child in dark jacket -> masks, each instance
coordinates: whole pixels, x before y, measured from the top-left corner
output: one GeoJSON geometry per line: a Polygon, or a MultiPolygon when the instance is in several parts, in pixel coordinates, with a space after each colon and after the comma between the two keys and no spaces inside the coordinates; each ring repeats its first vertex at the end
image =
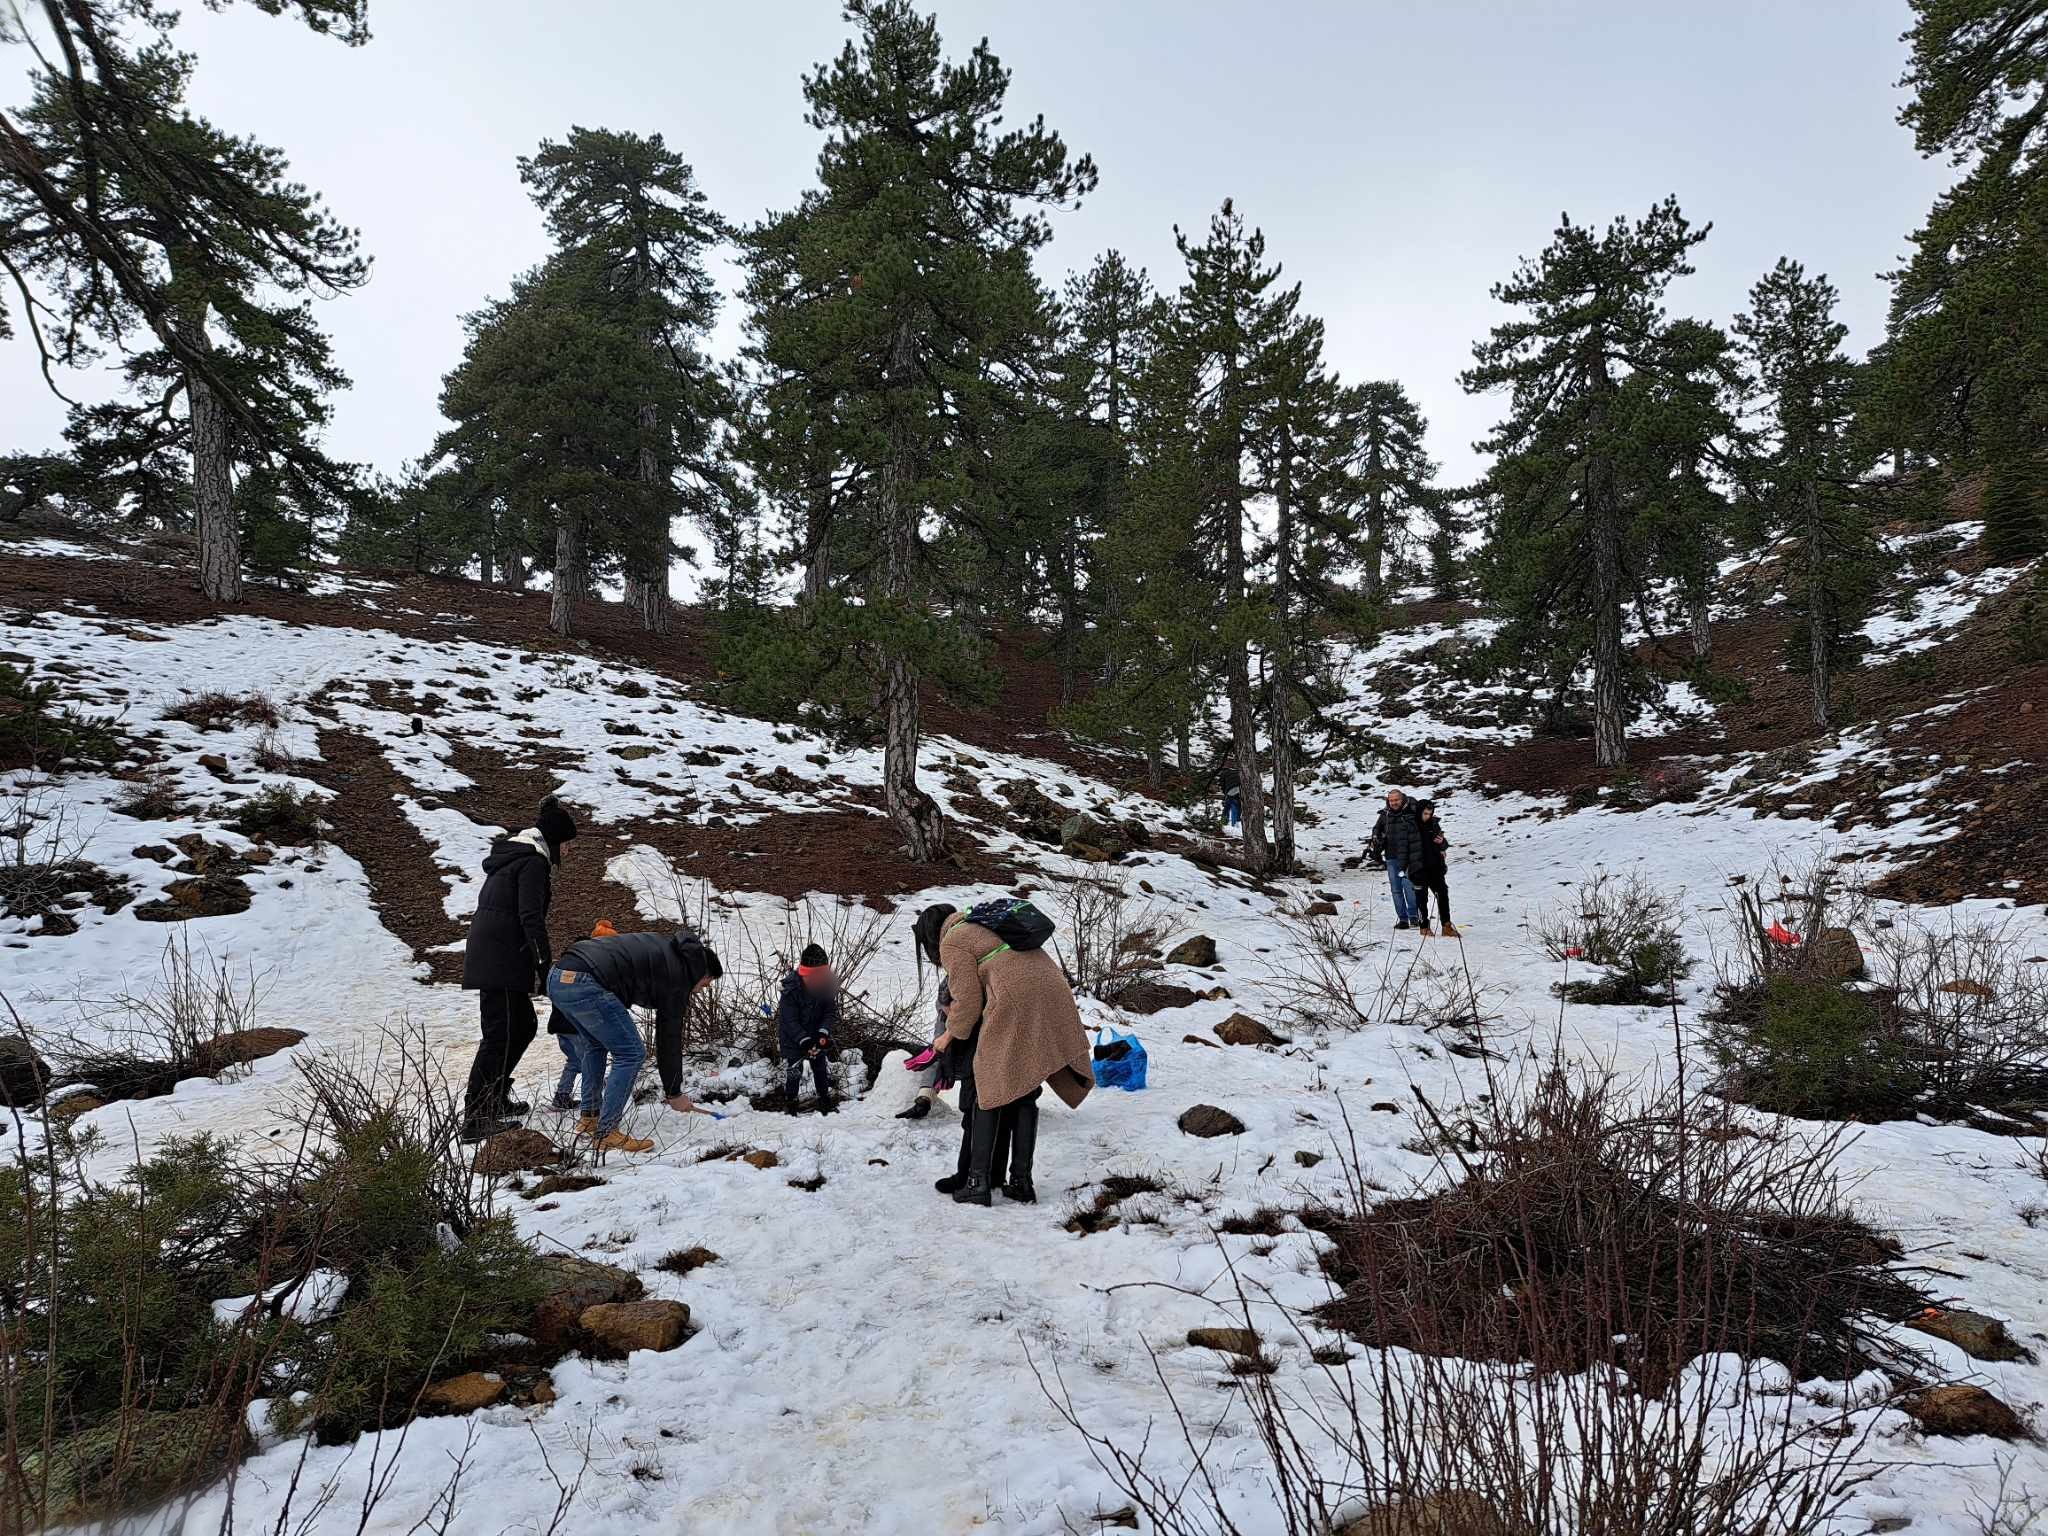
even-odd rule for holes
{"type": "Polygon", "coordinates": [[[1431,937],[1430,898],[1435,898],[1442,937],[1458,938],[1462,936],[1452,922],[1447,881],[1447,856],[1448,842],[1432,801],[1424,800],[1417,804],[1417,822],[1422,835],[1422,850],[1408,871],[1417,894],[1420,932],[1425,937],[1431,937]]]}
{"type": "Polygon", "coordinates": [[[788,1113],[797,1113],[803,1062],[808,1059],[812,1069],[819,1113],[830,1113],[836,1108],[830,1094],[827,1059],[839,1015],[838,985],[825,950],[812,943],[803,950],[797,968],[785,977],[777,1013],[779,1051],[785,1064],[785,1089],[788,1113]]]}

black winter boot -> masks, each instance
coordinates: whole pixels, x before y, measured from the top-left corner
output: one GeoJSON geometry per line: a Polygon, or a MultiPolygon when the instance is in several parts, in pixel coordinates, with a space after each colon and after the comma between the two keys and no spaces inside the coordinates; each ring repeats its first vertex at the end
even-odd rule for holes
{"type": "Polygon", "coordinates": [[[972,1128],[970,1165],[965,1183],[951,1192],[954,1202],[991,1206],[991,1168],[999,1113],[977,1108],[972,1128]]]}
{"type": "Polygon", "coordinates": [[[934,1182],[934,1189],[941,1194],[952,1195],[964,1188],[969,1180],[969,1175],[964,1173],[956,1173],[940,1178],[934,1182]]]}
{"type": "Polygon", "coordinates": [[[1013,1117],[1008,1180],[1002,1187],[1007,1199],[1015,1203],[1036,1204],[1036,1197],[1033,1182],[1033,1163],[1040,1108],[1034,1098],[1013,1106],[1013,1117]]]}
{"type": "Polygon", "coordinates": [[[481,1142],[501,1133],[520,1128],[516,1121],[500,1119],[488,1114],[465,1116],[459,1139],[465,1143],[481,1142]]]}

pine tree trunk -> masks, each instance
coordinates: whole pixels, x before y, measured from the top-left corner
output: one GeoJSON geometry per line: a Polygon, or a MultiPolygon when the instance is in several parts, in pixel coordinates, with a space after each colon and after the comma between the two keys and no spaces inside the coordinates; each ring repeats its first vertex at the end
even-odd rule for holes
{"type": "Polygon", "coordinates": [[[1812,723],[1824,730],[1830,723],[1830,663],[1828,614],[1824,578],[1825,555],[1821,505],[1817,484],[1809,483],[1806,489],[1807,514],[1805,536],[1810,702],[1812,723]]]}
{"type": "Polygon", "coordinates": [[[576,602],[581,595],[583,571],[582,531],[577,514],[564,512],[558,517],[553,587],[549,624],[550,629],[563,636],[572,635],[576,602]]]}
{"type": "Polygon", "coordinates": [[[1163,775],[1163,761],[1160,741],[1155,737],[1149,737],[1145,744],[1145,754],[1148,786],[1155,791],[1161,786],[1163,775]]]}
{"type": "Polygon", "coordinates": [[[1278,651],[1268,689],[1268,710],[1273,748],[1274,826],[1274,866],[1285,872],[1295,865],[1295,793],[1289,698],[1294,666],[1292,619],[1293,449],[1291,433],[1284,425],[1281,432],[1276,502],[1276,556],[1275,603],[1279,628],[1278,651]]]}
{"type": "MultiPolygon", "coordinates": [[[[241,570],[241,533],[233,501],[227,412],[210,385],[188,373],[186,380],[195,518],[201,591],[211,602],[238,602],[243,594],[241,570]]],[[[206,306],[202,303],[183,320],[184,340],[197,351],[211,349],[205,330],[206,306]]]]}
{"type": "Polygon", "coordinates": [[[808,491],[806,511],[805,556],[802,595],[805,602],[815,602],[827,594],[831,582],[830,533],[832,513],[832,489],[829,469],[812,476],[808,491]]]}
{"type": "Polygon", "coordinates": [[[1692,651],[1695,660],[1704,663],[1712,658],[1711,593],[1704,589],[1693,594],[1690,603],[1690,623],[1692,651]]]}
{"type": "Polygon", "coordinates": [[[1386,521],[1384,503],[1384,490],[1381,474],[1381,444],[1376,430],[1369,451],[1368,471],[1371,482],[1366,508],[1366,552],[1363,579],[1364,596],[1375,604],[1382,599],[1384,587],[1384,554],[1386,538],[1386,521]]]}
{"type": "Polygon", "coordinates": [[[1190,732],[1189,722],[1184,717],[1176,723],[1176,772],[1184,778],[1192,774],[1190,732]]]}
{"type": "MultiPolygon", "coordinates": [[[[1250,645],[1242,638],[1232,646],[1228,661],[1227,692],[1233,745],[1241,781],[1242,834],[1249,871],[1263,875],[1272,861],[1267,833],[1265,798],[1257,746],[1256,708],[1250,672],[1250,645]]],[[[1237,363],[1234,357],[1227,360],[1224,389],[1226,438],[1223,447],[1229,459],[1225,474],[1223,512],[1226,522],[1226,562],[1227,600],[1232,610],[1241,610],[1246,601],[1246,563],[1242,472],[1243,430],[1237,399],[1237,363]]]]}
{"type": "MultiPolygon", "coordinates": [[[[884,806],[904,839],[912,857],[921,862],[934,861],[945,854],[945,825],[937,804],[915,783],[920,729],[916,671],[910,659],[892,647],[885,654],[881,705],[884,718],[884,806]]],[[[890,458],[883,468],[878,493],[878,510],[885,546],[885,596],[894,604],[908,604],[913,598],[913,566],[918,512],[909,494],[915,471],[909,425],[900,419],[891,424],[890,458]]],[[[892,387],[907,388],[916,362],[916,338],[909,319],[899,320],[893,344],[890,371],[892,387]]]]}
{"type": "Polygon", "coordinates": [[[1623,689],[1623,603],[1620,532],[1608,465],[1598,459],[1588,468],[1587,493],[1595,582],[1593,625],[1593,718],[1596,763],[1602,767],[1618,767],[1627,762],[1623,689]]]}

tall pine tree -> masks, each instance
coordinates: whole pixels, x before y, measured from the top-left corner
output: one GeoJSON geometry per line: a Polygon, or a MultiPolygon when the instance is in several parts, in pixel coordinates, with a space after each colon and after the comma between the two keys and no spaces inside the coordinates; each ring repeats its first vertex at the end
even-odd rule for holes
{"type": "MultiPolygon", "coordinates": [[[[148,444],[135,457],[164,449],[163,429],[137,434],[140,421],[175,422],[189,463],[202,589],[213,601],[235,601],[242,591],[242,510],[321,504],[344,491],[348,478],[317,447],[329,395],[345,383],[311,314],[308,296],[349,291],[368,277],[353,234],[327,214],[316,194],[289,179],[283,154],[191,115],[184,101],[193,61],[170,44],[173,13],[104,0],[42,5],[55,44],[39,53],[30,101],[17,122],[0,113],[0,227],[8,232],[0,262],[11,277],[45,367],[89,363],[104,349],[119,349],[138,405],[110,416],[75,415],[73,437],[111,427],[101,440],[148,444]],[[237,505],[237,465],[255,474],[257,482],[237,505]],[[140,39],[122,35],[123,21],[135,22],[140,39]]],[[[271,13],[293,8],[316,30],[356,43],[366,39],[362,0],[256,0],[271,13]]]]}
{"type": "Polygon", "coordinates": [[[1461,377],[1469,392],[1504,390],[1509,412],[1480,447],[1495,457],[1483,486],[1493,505],[1487,552],[1488,592],[1510,620],[1494,645],[1495,655],[1540,659],[1556,688],[1590,660],[1595,760],[1605,768],[1624,763],[1631,677],[1623,627],[1629,607],[1649,608],[1659,496],[1631,475],[1647,440],[1665,431],[1653,408],[1655,393],[1632,381],[1678,372],[1690,359],[1671,343],[1660,301],[1671,282],[1691,271],[1688,254],[1708,233],[1688,224],[1674,200],[1664,201],[1635,223],[1617,219],[1603,232],[1564,219],[1549,246],[1494,289],[1495,298],[1526,311],[1474,346],[1475,366],[1461,377]]]}
{"type": "Polygon", "coordinates": [[[1791,594],[1802,615],[1812,723],[1824,729],[1830,722],[1830,684],[1846,639],[1859,628],[1874,595],[1875,544],[1861,492],[1865,464],[1858,461],[1852,423],[1857,368],[1841,349],[1848,330],[1835,316],[1838,294],[1824,276],[1809,277],[1801,265],[1783,257],[1751,290],[1749,311],[1735,320],[1736,333],[1759,388],[1765,421],[1754,479],[1762,494],[1765,526],[1791,549],[1787,562],[1791,594]]]}
{"type": "Polygon", "coordinates": [[[902,0],[856,0],[845,9],[857,32],[840,56],[804,81],[810,122],[827,136],[818,161],[819,189],[779,223],[776,260],[797,301],[755,313],[759,361],[775,374],[803,379],[823,411],[810,414],[817,465],[871,465],[862,508],[877,558],[850,578],[861,602],[838,610],[874,659],[875,711],[884,729],[884,804],[914,857],[933,859],[945,852],[944,818],[917,784],[921,674],[956,651],[958,639],[928,601],[949,582],[933,556],[963,521],[993,527],[991,458],[1018,372],[1036,367],[1053,342],[1053,306],[1031,272],[1030,257],[1051,235],[1041,209],[1072,204],[1095,185],[1092,162],[1070,160],[1063,142],[1039,120],[1015,129],[1001,123],[1010,77],[984,41],[961,63],[944,59],[936,24],[902,0]]]}

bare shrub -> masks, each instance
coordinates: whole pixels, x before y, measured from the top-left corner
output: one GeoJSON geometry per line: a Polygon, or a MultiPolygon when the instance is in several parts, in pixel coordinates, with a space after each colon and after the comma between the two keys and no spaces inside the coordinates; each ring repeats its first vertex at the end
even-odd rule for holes
{"type": "Polygon", "coordinates": [[[19,918],[42,917],[44,930],[71,931],[64,908],[92,900],[109,912],[117,910],[133,896],[129,884],[82,857],[89,842],[66,803],[53,796],[47,780],[33,780],[0,797],[0,912],[19,918]]]}
{"type": "Polygon", "coordinates": [[[1905,1315],[1921,1298],[1885,1268],[1886,1244],[1842,1207],[1830,1170],[1832,1142],[1800,1147],[1740,1137],[1682,1092],[1640,1104],[1613,1082],[1554,1070],[1481,1112],[1474,1153],[1442,1151],[1432,1193],[1376,1200],[1353,1143],[1346,1163],[1353,1210],[1341,1218],[1314,1212],[1313,1230],[1326,1233],[1330,1303],[1306,1313],[1229,1270],[1218,1311],[1259,1339],[1267,1367],[1281,1339],[1299,1345],[1308,1378],[1264,1367],[1232,1373],[1264,1451],[1263,1488],[1246,1487],[1236,1440],[1220,1441],[1220,1411],[1177,1393],[1154,1361],[1175,1434],[1171,1445],[1091,1429],[1055,1368],[1039,1382],[1148,1529],[1164,1536],[1236,1536],[1242,1511],[1256,1508],[1289,1536],[1398,1536],[1437,1530],[1462,1536],[1817,1535],[1841,1509],[1863,1474],[1863,1439],[1838,1405],[1804,1397],[1790,1384],[1829,1361],[1847,1368],[1888,1352],[1863,1315],[1905,1315]],[[1371,1346],[1361,1355],[1328,1346],[1331,1323],[1371,1346]]]}
{"type": "Polygon", "coordinates": [[[254,691],[241,695],[209,690],[185,696],[164,712],[164,718],[187,724],[204,732],[224,731],[240,724],[274,729],[282,723],[282,717],[274,702],[265,693],[254,691]]]}
{"type": "Polygon", "coordinates": [[[179,796],[177,776],[168,769],[159,768],[151,770],[132,782],[128,791],[112,807],[121,814],[137,820],[151,821],[171,819],[182,814],[183,807],[179,796]]]}
{"type": "Polygon", "coordinates": [[[1679,1087],[1644,1100],[1613,1079],[1553,1064],[1526,1086],[1499,1085],[1453,1129],[1425,1107],[1436,1165],[1430,1189],[1392,1200],[1357,1199],[1325,1266],[1341,1292],[1320,1315],[1365,1343],[1475,1359],[1526,1361],[1549,1371],[1616,1365],[1650,1391],[1662,1391],[1696,1356],[1719,1352],[1780,1361],[1800,1380],[1823,1374],[1842,1378],[1877,1364],[1905,1372],[1913,1360],[1883,1338],[1870,1319],[1902,1321],[1927,1303],[1925,1296],[1890,1267],[1902,1254],[1895,1241],[1867,1226],[1848,1206],[1832,1169],[1842,1140],[1839,1130],[1810,1140],[1758,1136],[1735,1122],[1727,1105],[1679,1087]]]}
{"type": "Polygon", "coordinates": [[[229,825],[237,832],[252,839],[282,845],[319,845],[324,841],[326,825],[322,815],[330,803],[322,797],[302,792],[289,785],[271,784],[246,801],[229,825]]]}
{"type": "Polygon", "coordinates": [[[1152,901],[1135,892],[1127,878],[1078,863],[1065,874],[1055,877],[1065,920],[1064,929],[1053,941],[1073,989],[1112,1003],[1129,987],[1162,969],[1157,947],[1168,921],[1152,901]]]}
{"type": "Polygon", "coordinates": [[[1677,983],[1691,973],[1694,963],[1684,950],[1677,900],[1655,886],[1635,869],[1622,876],[1600,870],[1582,881],[1572,901],[1537,922],[1533,931],[1552,960],[1576,960],[1609,973],[1592,981],[1566,980],[1558,990],[1569,1001],[1592,1005],[1611,1004],[1659,1005],[1669,1001],[1677,983]]]}
{"type": "Polygon", "coordinates": [[[180,1081],[195,1077],[232,1077],[247,1072],[247,1061],[220,1046],[224,1038],[257,1029],[263,989],[254,970],[203,950],[195,953],[187,933],[166,943],[156,983],[141,991],[123,990],[110,998],[81,1000],[73,1006],[83,1022],[42,1036],[39,1041],[61,1081],[90,1084],[103,1099],[149,1098],[168,1092],[180,1081]]]}
{"type": "Polygon", "coordinates": [[[297,761],[283,745],[274,730],[266,730],[251,753],[251,761],[258,770],[269,773],[287,774],[296,772],[299,766],[297,761]]]}
{"type": "Polygon", "coordinates": [[[1745,883],[1738,896],[1734,955],[1716,955],[1716,966],[1724,987],[1778,975],[1817,976],[1836,981],[1857,969],[1854,935],[1867,924],[1871,900],[1866,884],[1824,853],[1790,863],[1774,861],[1760,876],[1745,883]]]}
{"type": "Polygon", "coordinates": [[[1462,951],[1392,946],[1382,942],[1367,913],[1309,914],[1288,919],[1278,957],[1269,963],[1264,987],[1285,1019],[1302,1031],[1353,1030],[1396,1025],[1434,1029],[1479,1030],[1497,1021],[1500,989],[1484,987],[1464,963],[1462,951]]]}

